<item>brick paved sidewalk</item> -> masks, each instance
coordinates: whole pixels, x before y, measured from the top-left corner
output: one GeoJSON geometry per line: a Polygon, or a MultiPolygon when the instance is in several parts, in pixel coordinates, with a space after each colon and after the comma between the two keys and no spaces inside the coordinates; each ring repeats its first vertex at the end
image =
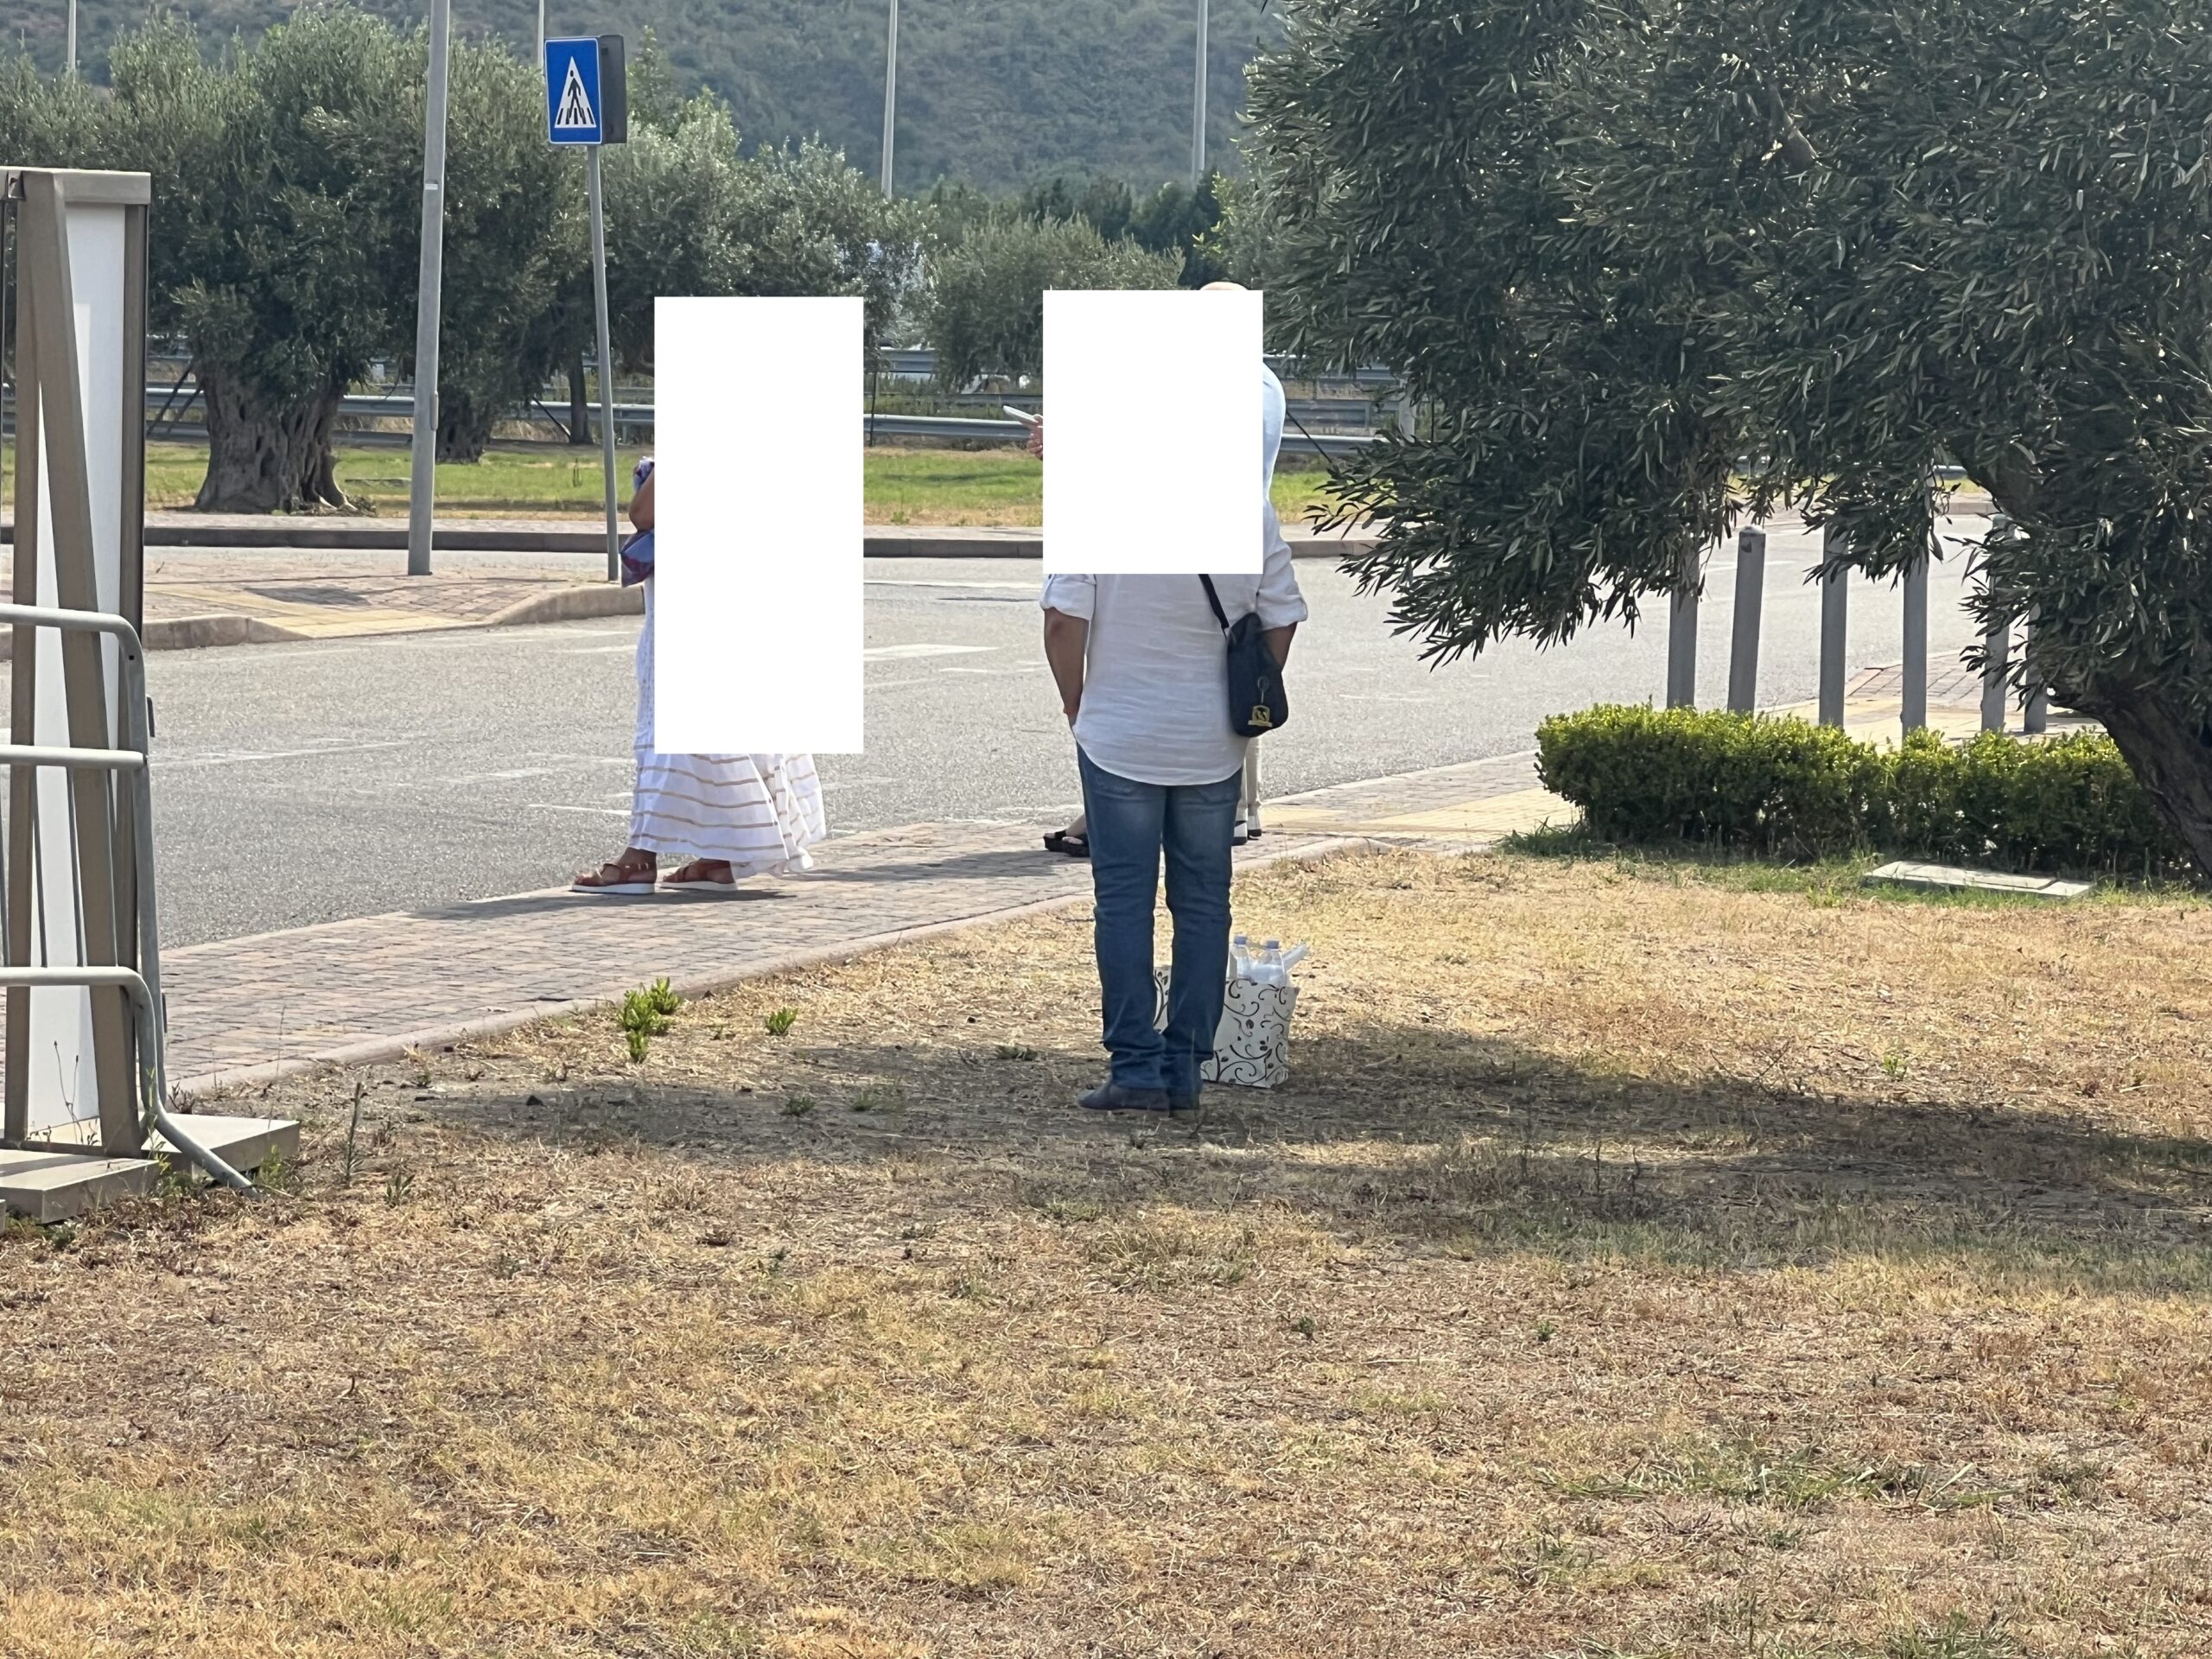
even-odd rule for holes
{"type": "Polygon", "coordinates": [[[441,554],[435,575],[408,576],[403,557],[377,553],[149,548],[146,557],[144,612],[149,647],[201,645],[286,639],[318,639],[559,620],[584,616],[642,613],[642,594],[605,581],[603,556],[441,554]],[[257,627],[192,626],[198,620],[235,617],[257,627]]]}
{"type": "MultiPolygon", "coordinates": [[[[758,879],[727,899],[675,894],[630,899],[587,897],[554,889],[182,948],[163,956],[173,1078],[192,1094],[205,1094],[328,1061],[359,1061],[601,1004],[660,976],[690,991],[886,945],[934,931],[1089,900],[1089,866],[1043,852],[1040,824],[953,822],[838,837],[817,850],[816,871],[799,876],[758,879]]],[[[1367,839],[1465,846],[1560,813],[1556,800],[1535,801],[1529,757],[1517,756],[1288,798],[1270,809],[1271,832],[1239,855],[1243,864],[1316,855],[1367,839]],[[1460,800],[1490,803],[1491,817],[1432,828],[1381,822],[1409,811],[1438,814],[1460,800]]]]}
{"type": "MultiPolygon", "coordinates": [[[[149,547],[143,591],[143,632],[149,649],[174,649],[548,622],[584,617],[642,613],[642,594],[605,581],[603,554],[451,552],[439,554],[436,575],[406,576],[404,553],[149,547]]],[[[12,591],[12,550],[0,550],[0,587],[12,591]]],[[[0,637],[0,660],[10,642],[0,637]]]]}

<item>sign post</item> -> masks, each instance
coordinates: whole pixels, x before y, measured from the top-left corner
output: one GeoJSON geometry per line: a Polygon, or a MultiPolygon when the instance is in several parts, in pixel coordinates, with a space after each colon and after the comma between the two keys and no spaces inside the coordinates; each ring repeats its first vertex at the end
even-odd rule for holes
{"type": "Polygon", "coordinates": [[[604,144],[626,142],[626,79],[623,41],[619,35],[545,40],[544,63],[550,141],[556,145],[582,145],[586,152],[601,410],[607,579],[619,582],[620,575],[613,401],[613,372],[607,279],[601,149],[604,144]]]}
{"type": "Polygon", "coordinates": [[[449,0],[431,0],[419,260],[417,334],[414,379],[408,575],[431,574],[439,359],[443,207],[448,72],[449,0]]]}

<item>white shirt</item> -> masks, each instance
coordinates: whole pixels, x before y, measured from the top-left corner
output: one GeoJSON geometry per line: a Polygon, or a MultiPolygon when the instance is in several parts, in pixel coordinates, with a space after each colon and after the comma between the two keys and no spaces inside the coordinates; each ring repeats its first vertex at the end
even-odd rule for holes
{"type": "MultiPolygon", "coordinates": [[[[1229,723],[1226,645],[1198,576],[1183,575],[1054,575],[1045,581],[1042,605],[1089,622],[1085,684],[1074,727],[1075,740],[1094,764],[1116,775],[1157,785],[1192,785],[1220,782],[1242,770],[1247,741],[1235,734],[1229,723]]],[[[1269,630],[1304,620],[1308,613],[1296,582],[1289,550],[1270,501],[1263,518],[1263,568],[1260,575],[1214,575],[1214,585],[1230,621],[1255,610],[1269,630]]],[[[1267,502],[1284,422],[1284,395],[1278,378],[1262,365],[1263,500],[1267,502]]]]}

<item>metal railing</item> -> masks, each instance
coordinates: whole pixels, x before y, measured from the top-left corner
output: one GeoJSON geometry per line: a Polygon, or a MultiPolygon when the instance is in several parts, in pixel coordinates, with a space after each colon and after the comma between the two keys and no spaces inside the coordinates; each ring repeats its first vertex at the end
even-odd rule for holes
{"type": "MultiPolygon", "coordinates": [[[[132,832],[137,967],[93,963],[0,966],[0,987],[119,988],[131,1004],[137,1029],[137,1056],[143,1123],[225,1186],[254,1192],[251,1182],[195,1140],[168,1109],[165,1022],[161,990],[159,932],[149,775],[151,731],[143,643],[128,619],[109,613],[0,603],[0,627],[52,628],[59,632],[102,633],[116,640],[124,748],[0,744],[0,766],[108,771],[129,797],[132,832]]],[[[26,1140],[17,1144],[66,1152],[82,1148],[26,1140]]]]}

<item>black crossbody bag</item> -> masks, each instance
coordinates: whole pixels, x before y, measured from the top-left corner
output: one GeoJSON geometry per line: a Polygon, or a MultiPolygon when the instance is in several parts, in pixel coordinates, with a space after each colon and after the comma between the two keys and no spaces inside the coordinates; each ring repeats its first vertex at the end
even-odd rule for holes
{"type": "Polygon", "coordinates": [[[1283,727],[1290,716],[1281,667],[1268,646],[1257,611],[1239,618],[1234,624],[1229,621],[1210,575],[1200,575],[1209,601],[1227,643],[1229,715],[1232,729],[1239,737],[1257,737],[1283,727]]]}

